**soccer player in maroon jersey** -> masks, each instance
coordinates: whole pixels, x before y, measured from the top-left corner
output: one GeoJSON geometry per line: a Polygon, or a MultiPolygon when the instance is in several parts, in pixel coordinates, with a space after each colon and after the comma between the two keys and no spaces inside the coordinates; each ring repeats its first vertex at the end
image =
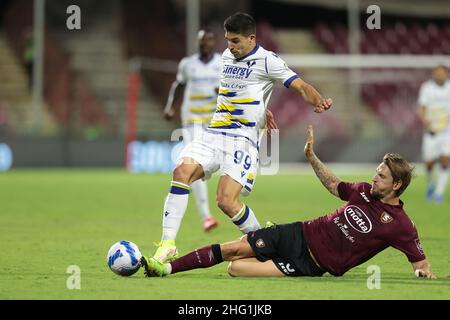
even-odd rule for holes
{"type": "Polygon", "coordinates": [[[230,261],[228,272],[232,276],[321,276],[326,272],[339,277],[352,268],[363,263],[390,246],[402,251],[408,259],[417,277],[435,278],[421,246],[418,234],[415,226],[403,209],[403,203],[399,198],[410,183],[413,167],[398,154],[389,153],[384,156],[382,162],[377,168],[371,183],[351,183],[343,182],[330,171],[316,156],[313,149],[314,139],[312,126],[308,126],[308,138],[303,151],[319,179],[329,192],[347,202],[341,207],[327,215],[308,221],[273,226],[248,233],[239,240],[221,244],[215,244],[198,249],[170,263],[163,264],[153,258],[141,260],[147,276],[163,276],[192,269],[209,267],[224,261],[230,261]]]}

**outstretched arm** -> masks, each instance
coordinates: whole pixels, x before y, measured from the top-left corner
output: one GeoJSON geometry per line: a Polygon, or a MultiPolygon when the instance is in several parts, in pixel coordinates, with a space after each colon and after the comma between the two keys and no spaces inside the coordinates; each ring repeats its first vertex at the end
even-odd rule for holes
{"type": "Polygon", "coordinates": [[[172,120],[175,114],[175,107],[173,106],[173,102],[178,100],[179,98],[184,92],[185,85],[184,85],[177,81],[174,81],[171,86],[169,93],[168,99],[164,110],[164,117],[168,120],[172,120]]]}
{"type": "Polygon", "coordinates": [[[412,263],[412,266],[416,276],[418,277],[422,277],[430,279],[436,279],[436,277],[431,271],[431,266],[429,262],[425,259],[418,262],[412,263]]]}
{"type": "Polygon", "coordinates": [[[310,163],[317,176],[321,182],[329,192],[338,197],[339,197],[338,190],[338,186],[341,181],[332,171],[321,162],[319,158],[315,155],[313,147],[314,141],[313,131],[313,127],[309,124],[307,132],[307,140],[304,148],[304,152],[306,157],[310,163]]]}
{"type": "Polygon", "coordinates": [[[317,90],[312,86],[299,78],[297,78],[290,84],[289,88],[299,93],[304,99],[308,103],[313,106],[315,113],[321,113],[327,110],[331,107],[332,103],[332,99],[323,99],[317,90]]]}

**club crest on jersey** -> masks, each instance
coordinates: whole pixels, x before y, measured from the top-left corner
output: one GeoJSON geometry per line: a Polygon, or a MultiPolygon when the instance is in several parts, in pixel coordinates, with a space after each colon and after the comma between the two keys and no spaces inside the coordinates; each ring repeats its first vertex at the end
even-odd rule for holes
{"type": "Polygon", "coordinates": [[[265,243],[264,243],[263,239],[258,239],[255,243],[255,244],[257,248],[261,248],[265,247],[265,243]]]}
{"type": "Polygon", "coordinates": [[[249,68],[250,68],[257,63],[256,62],[255,60],[250,60],[252,61],[247,61],[246,63],[248,67],[249,68]]]}
{"type": "Polygon", "coordinates": [[[391,217],[388,213],[384,212],[382,213],[380,218],[381,222],[386,224],[392,222],[393,220],[392,215],[391,217]]]}

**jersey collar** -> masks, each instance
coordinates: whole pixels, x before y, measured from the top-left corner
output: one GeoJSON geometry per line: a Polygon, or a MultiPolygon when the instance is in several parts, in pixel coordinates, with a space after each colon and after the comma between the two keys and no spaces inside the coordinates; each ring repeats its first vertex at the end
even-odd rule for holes
{"type": "Polygon", "coordinates": [[[252,55],[256,53],[256,52],[259,48],[260,47],[258,43],[256,43],[256,45],[248,54],[243,57],[239,59],[236,59],[236,61],[241,61],[252,55]]]}
{"type": "Polygon", "coordinates": [[[209,60],[205,61],[204,62],[201,58],[201,56],[199,52],[197,57],[200,62],[206,65],[207,64],[209,64],[214,58],[215,53],[214,55],[214,53],[212,54],[209,60]]]}
{"type": "Polygon", "coordinates": [[[399,200],[399,204],[395,205],[389,204],[390,203],[386,203],[379,201],[382,203],[384,204],[382,205],[386,205],[394,208],[403,209],[404,202],[403,204],[403,202],[400,198],[399,200]]]}

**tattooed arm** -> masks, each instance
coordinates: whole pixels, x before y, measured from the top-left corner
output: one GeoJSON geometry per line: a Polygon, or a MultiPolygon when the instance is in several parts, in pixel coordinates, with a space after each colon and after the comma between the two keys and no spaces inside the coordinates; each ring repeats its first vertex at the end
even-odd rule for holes
{"type": "Polygon", "coordinates": [[[327,189],[331,193],[336,196],[339,197],[338,191],[337,187],[341,181],[330,169],[325,166],[315,154],[313,148],[314,141],[313,130],[312,125],[308,126],[307,139],[304,149],[304,152],[306,157],[310,163],[317,176],[321,182],[327,189]]]}

